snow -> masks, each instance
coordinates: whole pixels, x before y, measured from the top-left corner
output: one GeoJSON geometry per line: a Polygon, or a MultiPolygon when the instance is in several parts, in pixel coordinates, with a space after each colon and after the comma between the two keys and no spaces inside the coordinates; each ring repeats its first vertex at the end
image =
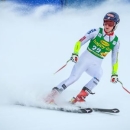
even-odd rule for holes
{"type": "MultiPolygon", "coordinates": [[[[69,76],[69,75],[74,63],[69,62],[66,67],[55,75],[53,73],[66,63],[72,53],[74,44],[80,38],[88,31],[93,28],[102,27],[102,19],[107,11],[114,11],[120,14],[121,21],[116,31],[121,43],[119,57],[119,78],[123,83],[124,87],[130,90],[129,81],[130,66],[129,57],[129,26],[130,20],[129,16],[130,12],[129,4],[118,2],[119,3],[110,1],[92,9],[88,8],[84,8],[79,10],[75,9],[66,9],[58,13],[45,15],[46,10],[47,7],[38,7],[28,13],[29,14],[24,14],[16,9],[21,6],[19,5],[8,3],[0,3],[0,130],[66,130],[104,130],[102,129],[111,130],[130,130],[130,124],[129,122],[130,118],[130,96],[122,87],[120,83],[114,84],[110,83],[111,69],[111,53],[105,58],[102,67],[104,71],[104,74],[98,86],[92,91],[96,93],[95,95],[91,95],[86,99],[88,107],[115,108],[120,108],[120,114],[105,114],[101,113],[83,114],[78,114],[33,108],[14,105],[17,101],[29,105],[34,105],[42,101],[42,98],[46,96],[54,86],[69,76]]],[[[65,102],[69,100],[78,93],[81,89],[91,78],[90,76],[84,73],[79,80],[64,91],[61,96],[61,101],[65,102]]],[[[80,54],[86,49],[87,45],[86,43],[81,49],[80,54]]],[[[53,10],[50,6],[48,9],[53,10]]]]}

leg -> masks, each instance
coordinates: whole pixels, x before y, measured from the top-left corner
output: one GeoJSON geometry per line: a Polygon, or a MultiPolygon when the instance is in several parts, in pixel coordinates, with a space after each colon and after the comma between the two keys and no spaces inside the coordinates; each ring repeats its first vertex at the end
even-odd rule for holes
{"type": "Polygon", "coordinates": [[[87,87],[89,92],[89,89],[91,94],[91,91],[99,82],[103,74],[102,68],[101,67],[97,65],[98,66],[93,65],[95,66],[92,66],[86,71],[89,75],[93,77],[93,78],[85,85],[86,89],[87,87]]]}
{"type": "Polygon", "coordinates": [[[67,79],[63,81],[58,85],[57,86],[58,89],[63,90],[65,89],[79,79],[83,72],[88,68],[89,60],[86,59],[86,53],[83,53],[76,64],[74,66],[69,77],[68,79],[67,77],[67,79]]]}
{"type": "Polygon", "coordinates": [[[60,84],[53,88],[52,92],[49,94],[45,100],[45,102],[51,103],[52,102],[53,102],[55,98],[58,94],[59,93],[60,93],[64,90],[69,86],[79,79],[83,72],[87,69],[89,60],[86,60],[86,58],[85,53],[83,53],[76,64],[74,66],[69,77],[70,78],[68,78],[60,83],[60,84]]]}
{"type": "Polygon", "coordinates": [[[73,68],[69,77],[65,80],[58,84],[57,87],[58,89],[63,90],[65,89],[79,79],[82,74],[84,71],[84,69],[83,68],[79,68],[77,64],[75,64],[73,68]]]}
{"type": "Polygon", "coordinates": [[[76,98],[73,97],[71,101],[71,103],[76,103],[77,101],[80,102],[84,102],[87,95],[88,96],[90,94],[94,94],[91,90],[97,85],[103,73],[102,68],[100,66],[92,65],[91,64],[91,68],[90,66],[86,72],[93,77],[82,89],[78,95],[77,94],[76,98]]]}
{"type": "Polygon", "coordinates": [[[83,69],[81,65],[80,67],[78,63],[77,62],[74,66],[70,75],[69,78],[63,81],[58,85],[52,89],[51,93],[49,94],[45,100],[45,102],[50,103],[48,104],[56,102],[53,100],[64,90],[70,85],[76,81],[78,78],[79,80],[79,78],[85,69],[84,68],[83,69]]]}

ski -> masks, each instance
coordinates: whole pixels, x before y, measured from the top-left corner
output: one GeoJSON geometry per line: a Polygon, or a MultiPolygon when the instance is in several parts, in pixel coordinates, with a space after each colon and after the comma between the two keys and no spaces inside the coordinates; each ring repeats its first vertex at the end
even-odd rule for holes
{"type": "MultiPolygon", "coordinates": [[[[120,111],[120,110],[116,108],[111,108],[113,109],[109,108],[110,109],[102,108],[91,108],[94,112],[98,112],[107,113],[119,113],[120,111]]],[[[81,109],[82,109],[83,112],[86,107],[83,107],[78,105],[72,104],[70,102],[68,103],[72,106],[75,106],[81,109]]]]}
{"type": "Polygon", "coordinates": [[[62,107],[57,109],[58,110],[67,112],[78,113],[92,113],[94,111],[90,108],[85,108],[71,109],[67,109],[62,107]]]}
{"type": "Polygon", "coordinates": [[[93,108],[93,111],[98,112],[113,113],[119,113],[120,111],[120,110],[116,108],[112,109],[108,109],[100,108],[93,108]]]}
{"type": "Polygon", "coordinates": [[[65,112],[76,113],[90,113],[95,112],[110,113],[119,113],[120,111],[120,110],[116,108],[112,109],[98,108],[88,108],[90,107],[85,108],[78,106],[61,106],[49,104],[35,105],[27,105],[19,103],[14,104],[17,105],[23,106],[36,108],[43,109],[52,110],[65,112]]]}
{"type": "Polygon", "coordinates": [[[81,108],[74,106],[76,107],[68,106],[62,106],[47,104],[45,104],[41,106],[42,105],[36,105],[38,106],[32,105],[27,105],[19,103],[14,104],[17,105],[23,106],[36,108],[43,109],[52,110],[65,112],[76,113],[92,113],[93,111],[93,109],[91,108],[81,108]]]}

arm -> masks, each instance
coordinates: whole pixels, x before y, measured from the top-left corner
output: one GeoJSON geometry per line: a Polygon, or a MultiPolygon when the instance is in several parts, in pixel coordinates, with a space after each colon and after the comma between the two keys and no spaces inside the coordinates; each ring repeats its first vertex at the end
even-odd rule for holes
{"type": "Polygon", "coordinates": [[[118,67],[118,56],[120,43],[119,40],[116,45],[112,51],[112,75],[117,75],[118,67]]]}
{"type": "Polygon", "coordinates": [[[96,37],[97,33],[98,35],[99,29],[93,29],[89,31],[89,33],[88,31],[86,35],[82,37],[79,41],[77,41],[74,47],[74,54],[77,54],[78,55],[80,49],[82,45],[83,45],[91,39],[94,39],[92,38],[96,37]]]}

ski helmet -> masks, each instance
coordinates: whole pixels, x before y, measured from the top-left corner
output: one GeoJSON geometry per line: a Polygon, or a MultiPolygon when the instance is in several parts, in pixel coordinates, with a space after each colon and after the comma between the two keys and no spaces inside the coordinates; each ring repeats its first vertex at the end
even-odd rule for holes
{"type": "Polygon", "coordinates": [[[108,12],[104,17],[103,21],[104,20],[110,20],[116,23],[117,25],[120,21],[120,19],[118,14],[114,12],[108,12]]]}

